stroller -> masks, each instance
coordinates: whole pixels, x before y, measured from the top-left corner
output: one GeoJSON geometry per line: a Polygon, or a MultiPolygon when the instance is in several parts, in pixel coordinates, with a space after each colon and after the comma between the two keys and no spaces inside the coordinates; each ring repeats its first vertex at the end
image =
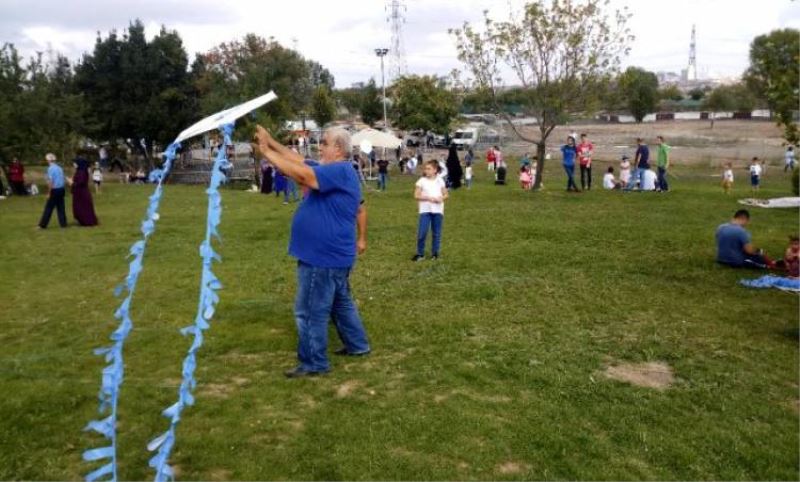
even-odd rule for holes
{"type": "Polygon", "coordinates": [[[506,184],[506,180],[507,168],[504,166],[499,166],[495,171],[495,185],[504,185],[506,184]]]}

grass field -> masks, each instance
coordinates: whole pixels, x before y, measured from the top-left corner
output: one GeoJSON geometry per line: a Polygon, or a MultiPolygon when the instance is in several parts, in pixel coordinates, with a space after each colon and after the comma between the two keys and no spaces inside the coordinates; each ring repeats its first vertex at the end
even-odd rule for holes
{"type": "MultiPolygon", "coordinates": [[[[714,264],[713,230],[738,208],[737,197],[750,197],[740,173],[736,196],[726,197],[709,171],[680,168],[671,194],[590,192],[572,196],[562,191],[563,177],[553,164],[543,193],[522,192],[515,184],[496,188],[480,165],[475,188],[454,193],[446,206],[442,259],[412,264],[416,219],[411,179],[393,175],[387,193],[366,193],[370,218],[368,249],[352,275],[353,290],[372,341],[373,355],[362,359],[334,359],[330,375],[316,379],[286,380],[281,373],[294,365],[294,261],[286,255],[290,219],[296,205],[283,206],[272,196],[225,190],[220,252],[225,260],[215,270],[225,286],[219,308],[199,356],[197,404],[184,412],[172,461],[180,479],[326,479],[667,479],[796,480],[800,475],[798,381],[798,297],[784,292],[745,289],[737,281],[756,274],[722,268],[714,264]],[[670,367],[676,377],[668,388],[654,390],[607,378],[608,366],[658,361],[670,367]]],[[[102,359],[91,354],[115,328],[113,287],[127,274],[125,255],[136,238],[151,187],[110,185],[95,200],[101,227],[33,230],[44,203],[43,197],[0,201],[0,395],[0,479],[79,479],[93,467],[80,460],[82,450],[103,445],[100,437],[80,431],[96,414],[102,359]]],[[[120,403],[120,479],[150,479],[145,443],[168,427],[160,412],[176,399],[181,361],[190,342],[177,332],[194,318],[200,270],[197,248],[204,230],[205,196],[202,187],[167,186],[158,228],[149,244],[132,311],[135,326],[125,346],[126,376],[120,403]]],[[[752,209],[754,241],[770,253],[783,252],[789,234],[798,230],[798,211],[752,209]]],[[[770,170],[762,196],[789,196],[789,181],[776,169],[770,170]]]]}

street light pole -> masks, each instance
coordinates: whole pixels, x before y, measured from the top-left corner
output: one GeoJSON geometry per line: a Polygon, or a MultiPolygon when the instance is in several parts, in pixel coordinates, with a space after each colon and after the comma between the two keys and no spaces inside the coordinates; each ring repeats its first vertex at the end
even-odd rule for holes
{"type": "Polygon", "coordinates": [[[384,128],[388,130],[387,110],[386,101],[385,77],[384,70],[384,59],[385,55],[390,51],[386,48],[376,48],[375,51],[376,55],[380,57],[381,63],[382,87],[382,102],[383,106],[384,128]]]}

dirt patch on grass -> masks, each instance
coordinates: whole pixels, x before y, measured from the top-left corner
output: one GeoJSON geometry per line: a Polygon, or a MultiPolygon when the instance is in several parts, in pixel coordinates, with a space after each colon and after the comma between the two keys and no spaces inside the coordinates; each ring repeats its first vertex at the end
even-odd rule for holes
{"type": "Polygon", "coordinates": [[[344,398],[349,396],[359,387],[360,383],[359,381],[350,380],[343,383],[337,387],[336,392],[336,398],[344,398]]]}
{"type": "Polygon", "coordinates": [[[199,386],[199,395],[203,397],[220,398],[225,399],[231,396],[235,389],[231,384],[223,384],[207,383],[199,386]]]}
{"type": "Polygon", "coordinates": [[[667,364],[663,362],[648,362],[639,364],[630,364],[624,363],[607,367],[604,374],[607,378],[624,382],[637,386],[662,390],[669,388],[675,381],[674,375],[671,367],[667,364]]]}
{"type": "Polygon", "coordinates": [[[513,461],[507,461],[497,466],[496,471],[501,474],[506,475],[513,475],[520,474],[529,470],[530,470],[530,466],[526,464],[513,461]]]}
{"type": "Polygon", "coordinates": [[[233,480],[233,474],[230,470],[217,468],[218,469],[212,469],[208,474],[209,479],[207,480],[214,481],[224,481],[233,480]]]}
{"type": "Polygon", "coordinates": [[[233,384],[240,387],[245,385],[249,383],[251,381],[247,378],[241,377],[233,377],[231,380],[233,384]]]}

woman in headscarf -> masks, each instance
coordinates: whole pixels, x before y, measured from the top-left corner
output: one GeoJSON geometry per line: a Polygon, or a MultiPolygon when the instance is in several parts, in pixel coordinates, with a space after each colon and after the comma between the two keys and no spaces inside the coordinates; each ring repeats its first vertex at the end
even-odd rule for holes
{"type": "Polygon", "coordinates": [[[73,216],[81,226],[96,226],[98,222],[94,209],[89,186],[90,176],[88,169],[89,165],[88,161],[82,158],[77,158],[75,161],[76,170],[73,176],[71,184],[71,188],[73,204],[73,216]]]}
{"type": "Polygon", "coordinates": [[[260,192],[263,194],[268,194],[272,193],[273,187],[273,168],[266,159],[262,159],[260,163],[261,179],[261,187],[260,192]]]}
{"type": "Polygon", "coordinates": [[[461,180],[463,176],[463,172],[458,155],[456,143],[451,143],[448,156],[446,161],[446,165],[451,189],[457,189],[461,187],[461,180]]]}

